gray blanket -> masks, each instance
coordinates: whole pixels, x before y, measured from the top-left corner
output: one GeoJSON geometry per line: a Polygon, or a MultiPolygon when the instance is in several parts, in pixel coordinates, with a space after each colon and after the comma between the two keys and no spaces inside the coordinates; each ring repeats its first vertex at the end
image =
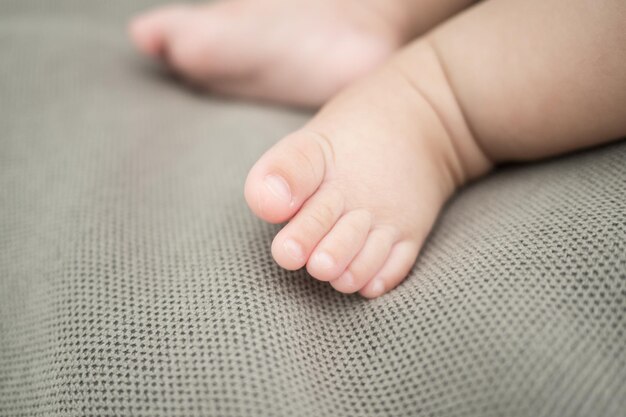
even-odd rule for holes
{"type": "Polygon", "coordinates": [[[261,105],[227,101],[189,91],[132,52],[125,35],[126,20],[147,3],[120,1],[1,1],[0,6],[0,416],[626,416],[626,144],[622,143],[530,165],[507,167],[460,192],[447,207],[408,279],[397,289],[374,301],[341,294],[301,272],[282,271],[271,259],[269,245],[277,229],[252,217],[243,201],[242,186],[248,168],[272,142],[303,123],[310,115],[261,105]]]}

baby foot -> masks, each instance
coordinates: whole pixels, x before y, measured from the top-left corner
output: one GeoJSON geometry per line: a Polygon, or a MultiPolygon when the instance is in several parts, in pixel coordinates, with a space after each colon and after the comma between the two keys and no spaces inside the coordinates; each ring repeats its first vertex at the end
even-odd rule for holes
{"type": "Polygon", "coordinates": [[[307,1],[279,0],[235,0],[199,5],[179,5],[166,7],[141,15],[133,21],[130,27],[131,36],[138,49],[147,55],[163,59],[176,71],[189,80],[215,92],[244,97],[263,99],[304,106],[319,106],[350,81],[366,73],[384,61],[402,42],[400,31],[380,10],[374,10],[361,0],[339,2],[335,0],[307,1]]]}
{"type": "Polygon", "coordinates": [[[349,88],[325,106],[317,116],[302,129],[286,137],[264,154],[251,170],[245,184],[245,197],[252,211],[261,218],[272,223],[289,222],[273,240],[272,254],[279,265],[291,271],[305,266],[313,277],[330,283],[337,290],[347,293],[358,292],[365,297],[377,297],[395,287],[408,274],[443,204],[459,185],[488,171],[491,165],[472,138],[435,54],[426,42],[418,42],[408,50],[393,58],[388,65],[349,88]]]}

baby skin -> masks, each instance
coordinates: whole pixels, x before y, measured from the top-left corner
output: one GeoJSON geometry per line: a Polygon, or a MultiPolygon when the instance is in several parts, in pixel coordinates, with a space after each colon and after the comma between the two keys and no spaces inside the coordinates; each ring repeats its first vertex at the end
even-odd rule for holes
{"type": "Polygon", "coordinates": [[[172,5],[143,14],[131,22],[130,33],[137,48],[145,54],[160,59],[187,80],[213,92],[240,97],[265,100],[306,107],[319,106],[346,85],[380,65],[400,46],[466,6],[475,0],[235,0],[196,5],[172,5]],[[420,4],[419,9],[407,6],[416,1],[420,4]]]}
{"type": "Polygon", "coordinates": [[[278,264],[291,271],[305,266],[311,275],[345,293],[357,292],[368,298],[378,297],[398,285],[408,274],[445,201],[461,186],[486,174],[498,163],[541,158],[613,140],[626,136],[626,33],[622,24],[626,16],[626,3],[620,0],[526,0],[488,0],[467,9],[408,44],[334,96],[306,126],[282,139],[261,157],[250,171],[245,186],[245,197],[252,211],[267,222],[288,224],[275,236],[271,251],[278,264]]]}

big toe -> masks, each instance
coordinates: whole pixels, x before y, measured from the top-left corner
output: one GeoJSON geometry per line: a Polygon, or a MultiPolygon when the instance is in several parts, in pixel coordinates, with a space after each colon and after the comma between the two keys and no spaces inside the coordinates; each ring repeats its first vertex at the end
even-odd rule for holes
{"type": "Polygon", "coordinates": [[[303,204],[318,188],[326,176],[328,166],[330,159],[328,155],[332,153],[327,142],[315,133],[303,130],[288,136],[275,145],[260,158],[250,171],[245,184],[245,198],[251,210],[260,218],[271,223],[279,223],[289,220],[303,204]]]}
{"type": "Polygon", "coordinates": [[[144,13],[134,18],[129,25],[129,33],[132,40],[138,50],[149,56],[157,57],[163,54],[165,46],[167,34],[170,27],[182,17],[188,9],[188,6],[178,5],[173,5],[144,13]]]}

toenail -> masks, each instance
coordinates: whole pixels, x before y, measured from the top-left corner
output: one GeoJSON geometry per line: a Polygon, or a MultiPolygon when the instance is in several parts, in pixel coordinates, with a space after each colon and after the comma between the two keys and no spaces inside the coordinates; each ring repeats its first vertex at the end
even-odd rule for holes
{"type": "Polygon", "coordinates": [[[287,239],[283,244],[283,247],[286,253],[292,258],[301,262],[304,261],[304,252],[300,244],[291,239],[287,239]]]}
{"type": "Polygon", "coordinates": [[[314,260],[315,264],[320,268],[325,269],[330,269],[335,266],[335,262],[331,256],[324,252],[319,252],[315,255],[314,260]]]}
{"type": "Polygon", "coordinates": [[[375,278],[371,284],[370,285],[370,295],[373,297],[377,297],[383,294],[385,289],[383,280],[380,278],[375,278]]]}
{"type": "Polygon", "coordinates": [[[281,176],[273,175],[267,175],[264,180],[265,185],[270,192],[280,199],[287,202],[291,202],[292,198],[288,183],[281,176]]]}

